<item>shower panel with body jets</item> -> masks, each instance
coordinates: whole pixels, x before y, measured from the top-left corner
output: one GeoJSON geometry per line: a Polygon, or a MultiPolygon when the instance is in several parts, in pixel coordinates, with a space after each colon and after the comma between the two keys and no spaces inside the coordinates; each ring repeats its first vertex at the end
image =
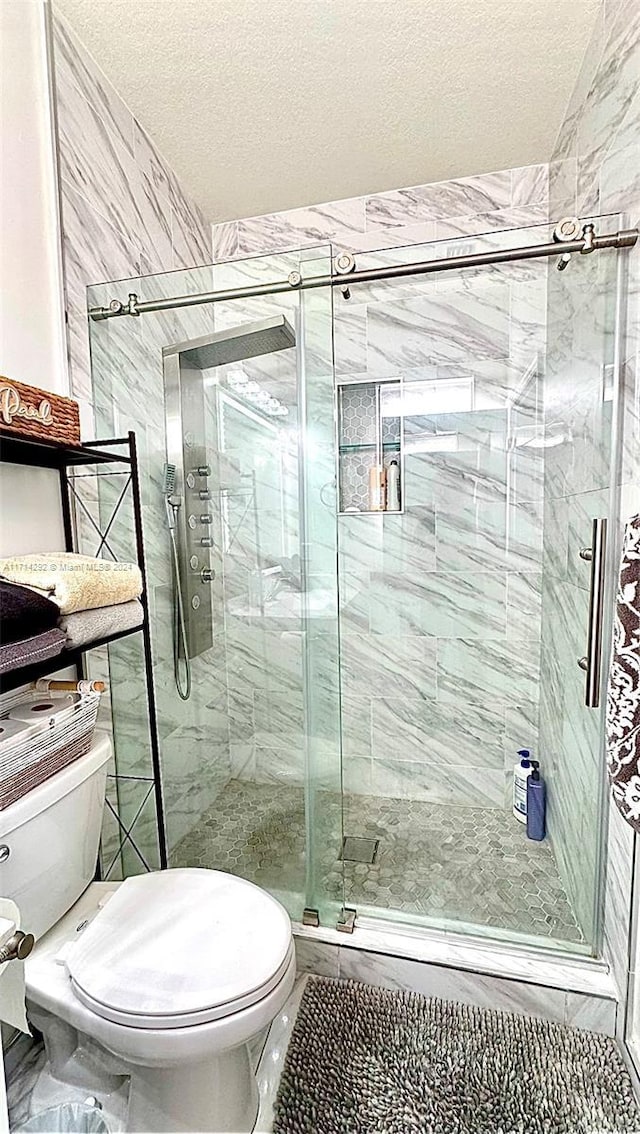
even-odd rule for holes
{"type": "Polygon", "coordinates": [[[204,434],[205,410],[203,372],[212,369],[289,348],[295,345],[295,333],[285,318],[279,316],[168,346],[163,351],[168,461],[165,470],[164,492],[167,512],[167,523],[172,550],[174,627],[174,670],[176,687],[181,699],[188,700],[191,689],[190,659],[211,648],[213,641],[213,621],[208,587],[214,581],[214,570],[211,564],[211,508],[212,494],[208,484],[210,473],[204,434]]]}
{"type": "MultiPolygon", "coordinates": [[[[190,272],[191,294],[155,299],[151,278],[143,292],[90,309],[94,335],[111,319],[140,314],[162,326],[165,313],[211,312],[216,331],[165,346],[162,352],[166,430],[164,494],[172,568],[173,674],[180,698],[190,697],[194,668],[224,649],[227,685],[220,729],[227,728],[228,764],[210,799],[170,848],[172,865],[206,865],[244,874],[284,900],[295,920],[352,931],[358,916],[595,954],[599,951],[603,797],[601,696],[616,540],[604,541],[615,521],[619,404],[613,311],[624,273],[613,271],[638,234],[614,227],[618,218],[565,219],[556,226],[478,237],[474,253],[451,242],[333,259],[328,248],[268,257],[213,266],[215,290],[199,289],[190,272]],[[507,314],[489,304],[527,285],[525,267],[554,262],[562,274],[547,275],[547,358],[505,360],[489,339],[508,351],[507,314]],[[527,731],[539,738],[550,788],[548,840],[529,844],[504,795],[508,754],[528,741],[527,731]],[[366,369],[348,373],[332,336],[341,316],[333,304],[366,306],[370,347],[366,369]],[[212,532],[235,485],[252,485],[253,529],[217,547],[212,532]],[[581,477],[599,510],[590,547],[591,515],[579,524],[582,545],[558,550],[558,523],[583,487],[581,477]],[[575,743],[585,757],[582,816],[567,809],[575,743]],[[289,404],[279,420],[242,393],[252,383],[289,404]],[[535,634],[518,639],[517,617],[533,620],[536,601],[542,646],[539,672],[535,634]],[[464,752],[487,750],[486,769],[456,763],[455,730],[464,752]],[[469,346],[445,320],[451,311],[474,327],[469,346]],[[380,486],[393,462],[399,483],[381,505],[380,486]],[[557,627],[569,600],[576,600],[580,618],[557,627]],[[475,804],[468,791],[469,771],[478,772],[475,804]],[[604,372],[613,373],[613,395],[604,392],[604,372]],[[500,620],[505,601],[515,637],[500,620]],[[260,577],[260,603],[251,596],[256,574],[260,577]],[[520,385],[504,386],[510,365],[520,385]],[[531,526],[539,515],[540,545],[531,526]],[[594,310],[579,308],[585,294],[594,310]]],[[[165,792],[177,773],[167,754],[164,764],[165,792]]]]}

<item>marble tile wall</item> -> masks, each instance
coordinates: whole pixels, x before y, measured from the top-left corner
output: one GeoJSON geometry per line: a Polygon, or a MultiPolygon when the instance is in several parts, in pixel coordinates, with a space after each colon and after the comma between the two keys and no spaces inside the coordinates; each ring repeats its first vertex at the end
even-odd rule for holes
{"type": "MultiPolygon", "coordinates": [[[[622,213],[624,225],[640,224],[640,11],[634,0],[604,0],[550,163],[550,215],[602,213],[622,213]]],[[[575,676],[570,659],[584,652],[584,634],[575,642],[573,626],[584,627],[586,604],[583,576],[575,559],[576,542],[584,541],[587,520],[607,506],[603,493],[609,483],[598,453],[585,483],[579,476],[559,483],[552,461],[547,461],[545,493],[550,499],[544,522],[553,525],[555,537],[548,589],[542,597],[548,615],[543,619],[542,686],[563,691],[565,698],[574,694],[575,676]],[[562,629],[560,643],[554,641],[557,625],[562,629]],[[570,627],[568,611],[576,621],[570,627]]],[[[588,762],[594,751],[599,755],[595,722],[584,718],[588,710],[570,712],[561,700],[543,705],[541,724],[544,743],[552,730],[557,737],[559,715],[575,726],[575,739],[565,730],[556,758],[563,767],[567,795],[564,869],[577,903],[585,908],[589,898],[592,863],[585,857],[579,815],[594,809],[590,796],[585,799],[585,787],[591,792],[596,778],[588,762]],[[570,815],[569,797],[575,789],[583,793],[581,806],[570,815]]],[[[625,255],[627,300],[624,337],[621,346],[624,428],[623,450],[619,479],[622,487],[621,521],[638,511],[640,416],[640,251],[637,247],[625,255]]],[[[628,969],[628,937],[634,835],[613,806],[609,814],[605,900],[604,953],[612,967],[621,999],[625,999],[628,969]]],[[[581,475],[585,470],[584,454],[600,426],[596,376],[580,370],[580,374],[564,371],[565,383],[558,381],[553,414],[579,423],[579,441],[565,467],[581,475]]],[[[550,346],[558,379],[566,346],[567,299],[556,279],[550,297],[550,346]]],[[[582,303],[587,305],[583,322],[593,325],[594,297],[596,315],[599,296],[582,291],[582,303]]]]}
{"type": "MultiPolygon", "coordinates": [[[[165,793],[170,845],[180,840],[228,779],[230,766],[223,622],[220,617],[215,646],[194,663],[194,693],[187,705],[181,703],[173,687],[169,552],[161,491],[165,456],[161,350],[165,344],[205,333],[212,328],[212,315],[205,309],[147,317],[146,321],[124,320],[87,325],[87,286],[106,280],[125,280],[121,284],[92,289],[92,302],[98,303],[132,289],[141,294],[175,294],[176,284],[169,275],[142,281],[138,277],[211,263],[211,230],[149,138],[62,18],[55,20],[55,76],[59,133],[66,297],[72,394],[81,402],[83,437],[121,436],[129,429],[136,430],[141,462],[143,509],[165,793]]],[[[118,779],[110,782],[109,799],[127,827],[136,819],[133,836],[142,856],[127,842],[109,877],[158,865],[153,800],[148,796],[151,771],[141,643],[137,635],[111,648],[109,660],[92,657],[91,664],[110,671],[118,779]]],[[[105,516],[120,487],[102,479],[99,493],[89,480],[78,485],[93,516],[105,516]]],[[[113,547],[124,557],[134,555],[130,517],[113,527],[113,547]]],[[[105,820],[104,867],[109,868],[118,845],[116,821],[108,810],[105,820]]],[[[211,269],[196,269],[181,274],[182,290],[211,288],[211,269]]],[[[84,546],[93,551],[97,542],[88,523],[80,523],[84,546]]]]}
{"type": "Polygon", "coordinates": [[[356,945],[342,946],[296,937],[296,952],[298,971],[362,981],[387,988],[399,988],[487,1008],[526,1014],[613,1036],[616,1030],[617,1005],[614,997],[567,990],[549,984],[499,977],[480,971],[464,971],[460,968],[367,950],[356,945]]]}
{"type": "MultiPolygon", "coordinates": [[[[405,440],[404,515],[339,517],[344,773],[347,790],[447,803],[505,807],[516,748],[537,746],[537,722],[543,451],[523,445],[540,422],[542,363],[545,343],[546,265],[532,264],[427,280],[354,286],[348,301],[334,294],[335,357],[338,382],[350,383],[402,378],[405,440]]],[[[214,250],[218,261],[326,241],[358,253],[359,267],[372,267],[382,259],[434,255],[432,249],[402,251],[403,244],[464,237],[463,244],[441,246],[437,254],[451,255],[506,238],[510,226],[541,225],[547,218],[547,168],[542,165],[387,193],[214,226],[214,250]],[[379,256],[370,251],[392,248],[379,256]]],[[[289,783],[300,776],[301,762],[291,765],[284,743],[277,773],[289,783]]]]}

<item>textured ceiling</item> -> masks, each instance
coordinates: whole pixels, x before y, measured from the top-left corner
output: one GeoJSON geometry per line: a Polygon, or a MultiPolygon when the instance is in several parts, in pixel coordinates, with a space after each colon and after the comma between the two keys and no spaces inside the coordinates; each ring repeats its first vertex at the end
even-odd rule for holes
{"type": "Polygon", "coordinates": [[[594,23],[597,0],[141,0],[54,0],[208,217],[220,221],[452,177],[548,160],[594,23]]]}

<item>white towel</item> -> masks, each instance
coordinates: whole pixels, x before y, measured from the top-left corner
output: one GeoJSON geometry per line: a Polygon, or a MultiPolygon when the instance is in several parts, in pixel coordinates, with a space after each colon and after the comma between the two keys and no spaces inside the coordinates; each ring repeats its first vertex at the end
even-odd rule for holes
{"type": "Polygon", "coordinates": [[[28,587],[49,598],[58,605],[62,614],[125,603],[140,597],[142,590],[142,579],[139,567],[135,564],[115,562],[71,553],[54,552],[43,554],[33,554],[0,560],[0,573],[5,579],[28,587]]]}

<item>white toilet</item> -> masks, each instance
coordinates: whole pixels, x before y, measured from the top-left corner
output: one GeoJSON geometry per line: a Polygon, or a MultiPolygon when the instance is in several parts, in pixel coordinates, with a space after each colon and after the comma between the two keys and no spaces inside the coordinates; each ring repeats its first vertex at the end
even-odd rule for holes
{"type": "Polygon", "coordinates": [[[62,1078],[70,1065],[77,1083],[84,1072],[88,1088],[100,1073],[115,1085],[124,1074],[130,1076],[128,1131],[251,1132],[257,1116],[258,1094],[248,1047],[278,1015],[292,989],[295,975],[295,954],[289,918],[280,904],[257,886],[224,872],[187,868],[149,873],[118,883],[92,883],[101,825],[110,747],[108,737],[98,738],[91,751],[0,814],[0,848],[5,847],[0,889],[21,908],[22,928],[39,939],[25,965],[29,1017],[44,1034],[53,1074],[62,1078]]]}

